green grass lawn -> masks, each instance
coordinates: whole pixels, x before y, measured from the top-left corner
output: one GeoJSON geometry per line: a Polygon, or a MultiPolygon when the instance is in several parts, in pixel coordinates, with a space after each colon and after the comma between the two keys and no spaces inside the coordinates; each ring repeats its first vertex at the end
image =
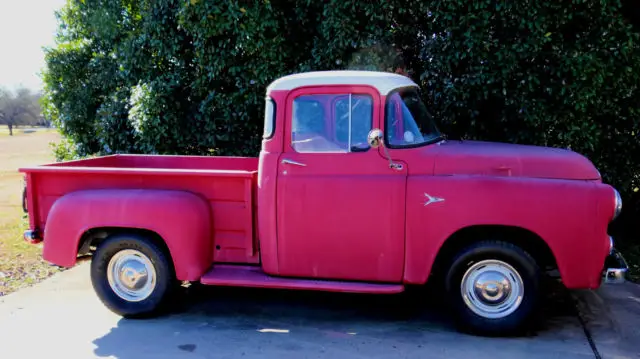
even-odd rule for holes
{"type": "Polygon", "coordinates": [[[16,171],[20,167],[41,164],[54,161],[49,145],[50,142],[59,140],[60,136],[53,130],[47,129],[29,133],[24,133],[22,127],[14,131],[14,136],[9,136],[6,126],[0,129],[0,296],[41,281],[60,270],[42,260],[42,245],[31,245],[22,240],[22,232],[28,228],[27,216],[23,213],[21,205],[22,175],[16,171]]]}
{"type": "Polygon", "coordinates": [[[22,233],[26,230],[28,226],[26,218],[19,218],[21,219],[5,223],[0,226],[0,296],[7,294],[23,287],[29,286],[49,277],[60,270],[58,267],[52,266],[42,260],[42,245],[32,245],[22,240],[22,233]]]}

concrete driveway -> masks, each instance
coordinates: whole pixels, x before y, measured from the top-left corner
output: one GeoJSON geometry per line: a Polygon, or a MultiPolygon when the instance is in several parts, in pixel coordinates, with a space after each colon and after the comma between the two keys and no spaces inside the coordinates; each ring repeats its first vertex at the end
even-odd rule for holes
{"type": "MultiPolygon", "coordinates": [[[[567,296],[557,295],[546,307],[547,319],[537,332],[523,338],[482,338],[457,333],[438,310],[438,305],[427,292],[409,295],[385,296],[353,295],[224,288],[195,288],[188,291],[172,314],[152,320],[124,320],[105,309],[93,293],[88,277],[88,262],[73,269],[57,275],[41,284],[0,298],[0,358],[111,358],[128,359],[151,358],[368,358],[519,358],[640,358],[638,340],[626,347],[618,345],[636,338],[618,331],[611,331],[613,321],[602,320],[604,306],[585,292],[578,307],[587,312],[586,330],[575,311],[576,306],[567,296]],[[592,345],[588,339],[592,323],[604,342],[600,348],[596,338],[592,345]]],[[[640,307],[640,299],[628,299],[629,311],[640,307]]],[[[625,295],[617,299],[626,302],[625,295]]]]}

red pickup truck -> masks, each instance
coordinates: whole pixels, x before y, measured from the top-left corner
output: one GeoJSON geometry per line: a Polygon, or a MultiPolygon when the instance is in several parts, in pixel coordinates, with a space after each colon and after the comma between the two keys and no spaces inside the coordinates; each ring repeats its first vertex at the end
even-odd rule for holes
{"type": "Polygon", "coordinates": [[[404,75],[364,71],[321,71],[284,76],[270,84],[266,91],[262,147],[259,158],[137,155],[114,155],[24,168],[30,229],[24,239],[33,242],[44,241],[43,257],[55,265],[73,267],[79,255],[92,254],[91,279],[96,293],[108,308],[125,317],[149,316],[165,306],[178,283],[193,282],[217,286],[243,286],[307,290],[391,294],[438,278],[460,328],[486,334],[499,334],[526,327],[538,307],[543,277],[555,271],[567,288],[597,288],[603,282],[624,282],[626,266],[606,228],[619,213],[622,205],[619,193],[601,180],[600,173],[586,157],[564,149],[472,141],[445,140],[421,99],[418,85],[404,75]]]}

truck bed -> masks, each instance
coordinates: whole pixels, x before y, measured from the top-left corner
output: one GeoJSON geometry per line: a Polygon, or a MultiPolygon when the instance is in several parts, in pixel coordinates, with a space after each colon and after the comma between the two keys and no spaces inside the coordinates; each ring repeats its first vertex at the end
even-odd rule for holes
{"type": "Polygon", "coordinates": [[[114,155],[81,160],[55,163],[19,169],[26,176],[27,202],[31,229],[44,233],[48,212],[58,198],[75,191],[97,189],[157,189],[182,190],[198,194],[210,202],[213,227],[214,252],[212,257],[215,262],[230,263],[258,263],[258,258],[255,228],[255,205],[258,158],[242,157],[135,155],[114,155]]]}

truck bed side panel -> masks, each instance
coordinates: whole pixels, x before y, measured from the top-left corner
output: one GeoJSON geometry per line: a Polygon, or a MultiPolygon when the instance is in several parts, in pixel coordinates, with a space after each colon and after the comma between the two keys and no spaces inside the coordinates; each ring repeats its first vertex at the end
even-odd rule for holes
{"type": "Polygon", "coordinates": [[[255,172],[240,172],[236,174],[226,175],[199,172],[191,173],[169,171],[162,173],[150,171],[101,171],[93,172],[83,168],[67,168],[61,169],[51,168],[26,170],[28,181],[28,195],[31,229],[45,229],[49,220],[49,212],[56,201],[66,194],[84,190],[117,189],[144,189],[185,191],[197,194],[206,200],[209,206],[214,243],[209,253],[215,262],[230,263],[259,263],[259,255],[255,241],[254,223],[255,172]]]}

